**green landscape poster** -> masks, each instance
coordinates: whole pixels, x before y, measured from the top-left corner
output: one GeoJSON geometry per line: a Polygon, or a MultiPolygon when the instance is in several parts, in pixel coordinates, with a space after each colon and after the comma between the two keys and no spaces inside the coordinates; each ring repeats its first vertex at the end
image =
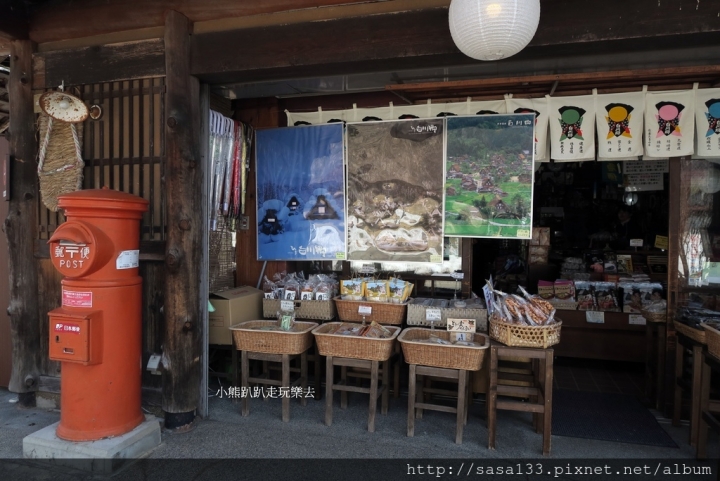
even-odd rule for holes
{"type": "Polygon", "coordinates": [[[515,114],[447,117],[447,138],[445,216],[444,235],[449,236],[530,239],[532,230],[532,214],[534,114],[515,114]]]}

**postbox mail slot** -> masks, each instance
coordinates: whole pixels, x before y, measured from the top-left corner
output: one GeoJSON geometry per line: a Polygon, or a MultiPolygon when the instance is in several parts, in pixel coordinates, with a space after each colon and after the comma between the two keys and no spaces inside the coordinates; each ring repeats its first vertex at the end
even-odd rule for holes
{"type": "Polygon", "coordinates": [[[94,311],[89,313],[77,314],[61,307],[49,312],[50,360],[81,363],[85,365],[101,363],[102,358],[102,320],[100,311],[94,311]]]}

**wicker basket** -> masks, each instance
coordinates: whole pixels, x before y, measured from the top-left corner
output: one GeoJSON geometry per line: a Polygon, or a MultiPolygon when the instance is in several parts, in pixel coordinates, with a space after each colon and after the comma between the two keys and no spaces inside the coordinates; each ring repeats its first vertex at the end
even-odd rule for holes
{"type": "Polygon", "coordinates": [[[706,331],[703,329],[697,329],[689,326],[681,322],[675,321],[674,324],[675,330],[679,333],[701,344],[707,344],[706,337],[706,331]]]}
{"type": "Polygon", "coordinates": [[[405,319],[407,303],[398,304],[381,302],[365,301],[344,300],[339,297],[334,298],[339,319],[343,321],[356,322],[361,322],[364,320],[368,323],[374,321],[382,324],[401,325],[405,319]],[[359,314],[358,310],[360,306],[368,306],[372,308],[371,314],[364,317],[359,314]]]}
{"type": "Polygon", "coordinates": [[[427,340],[432,333],[445,340],[449,340],[451,334],[445,330],[434,330],[423,328],[406,328],[398,338],[402,346],[403,354],[407,363],[426,366],[473,371],[481,370],[489,341],[488,336],[480,333],[474,333],[475,342],[484,342],[483,346],[474,347],[470,346],[434,344],[420,341],[427,340]]]}
{"type": "MultiPolygon", "coordinates": [[[[336,316],[336,309],[335,305],[332,301],[312,300],[294,300],[295,310],[295,316],[302,319],[333,320],[336,316]]],[[[263,299],[263,317],[268,318],[276,318],[281,306],[281,299],[263,299]]]]}
{"type": "Polygon", "coordinates": [[[277,326],[277,321],[251,320],[229,327],[232,331],[237,349],[244,351],[274,354],[301,354],[312,346],[313,338],[311,331],[319,325],[312,322],[295,322],[291,331],[273,331],[257,329],[264,327],[277,326]]]}
{"type": "Polygon", "coordinates": [[[641,315],[645,318],[647,322],[656,323],[667,323],[667,315],[666,311],[662,312],[650,312],[645,309],[641,310],[641,315]]]}
{"type": "Polygon", "coordinates": [[[706,333],[705,339],[706,339],[707,348],[709,353],[717,358],[720,358],[720,332],[706,323],[702,323],[701,326],[705,329],[706,333]]]}
{"type": "Polygon", "coordinates": [[[342,322],[332,322],[321,325],[313,330],[312,333],[315,337],[320,356],[327,356],[358,359],[376,361],[385,361],[389,359],[392,354],[395,340],[402,329],[392,326],[388,327],[393,333],[392,337],[384,339],[380,339],[331,334],[342,322]]]}
{"type": "Polygon", "coordinates": [[[435,327],[446,328],[447,319],[474,319],[476,322],[476,330],[486,332],[487,330],[487,309],[475,308],[460,308],[456,307],[446,308],[441,308],[430,306],[426,306],[419,304],[408,304],[407,324],[413,326],[431,326],[431,323],[427,321],[426,314],[426,309],[439,309],[441,313],[441,320],[434,323],[435,327]]]}
{"type": "Polygon", "coordinates": [[[490,326],[489,333],[491,338],[508,346],[540,348],[547,348],[560,342],[560,334],[562,322],[559,318],[555,318],[556,322],[546,326],[530,326],[511,323],[506,322],[493,314],[490,320],[490,326]]]}

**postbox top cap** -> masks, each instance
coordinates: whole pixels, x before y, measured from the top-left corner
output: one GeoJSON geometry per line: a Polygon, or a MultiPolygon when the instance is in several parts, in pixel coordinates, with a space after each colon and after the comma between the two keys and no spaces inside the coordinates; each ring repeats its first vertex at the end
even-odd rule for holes
{"type": "Polygon", "coordinates": [[[106,208],[128,210],[146,211],[149,205],[148,201],[138,196],[123,192],[105,188],[101,189],[94,189],[82,190],[65,194],[58,196],[58,206],[61,208],[94,206],[98,208],[106,208]]]}

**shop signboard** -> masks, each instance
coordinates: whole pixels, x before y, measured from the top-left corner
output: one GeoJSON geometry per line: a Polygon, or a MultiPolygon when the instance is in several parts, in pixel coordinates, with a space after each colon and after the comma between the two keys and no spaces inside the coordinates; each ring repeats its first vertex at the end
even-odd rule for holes
{"type": "Polygon", "coordinates": [[[532,230],[532,199],[534,168],[533,159],[535,114],[507,114],[501,115],[447,117],[447,148],[445,198],[445,236],[530,239],[532,230]]]}
{"type": "Polygon", "coordinates": [[[412,120],[347,123],[347,169],[348,259],[358,261],[443,262],[443,177],[444,153],[443,118],[412,120]]]}
{"type": "Polygon", "coordinates": [[[258,235],[257,260],[342,260],[346,259],[345,232],[345,205],[343,159],[343,124],[282,128],[257,131],[256,136],[258,235]]]}

